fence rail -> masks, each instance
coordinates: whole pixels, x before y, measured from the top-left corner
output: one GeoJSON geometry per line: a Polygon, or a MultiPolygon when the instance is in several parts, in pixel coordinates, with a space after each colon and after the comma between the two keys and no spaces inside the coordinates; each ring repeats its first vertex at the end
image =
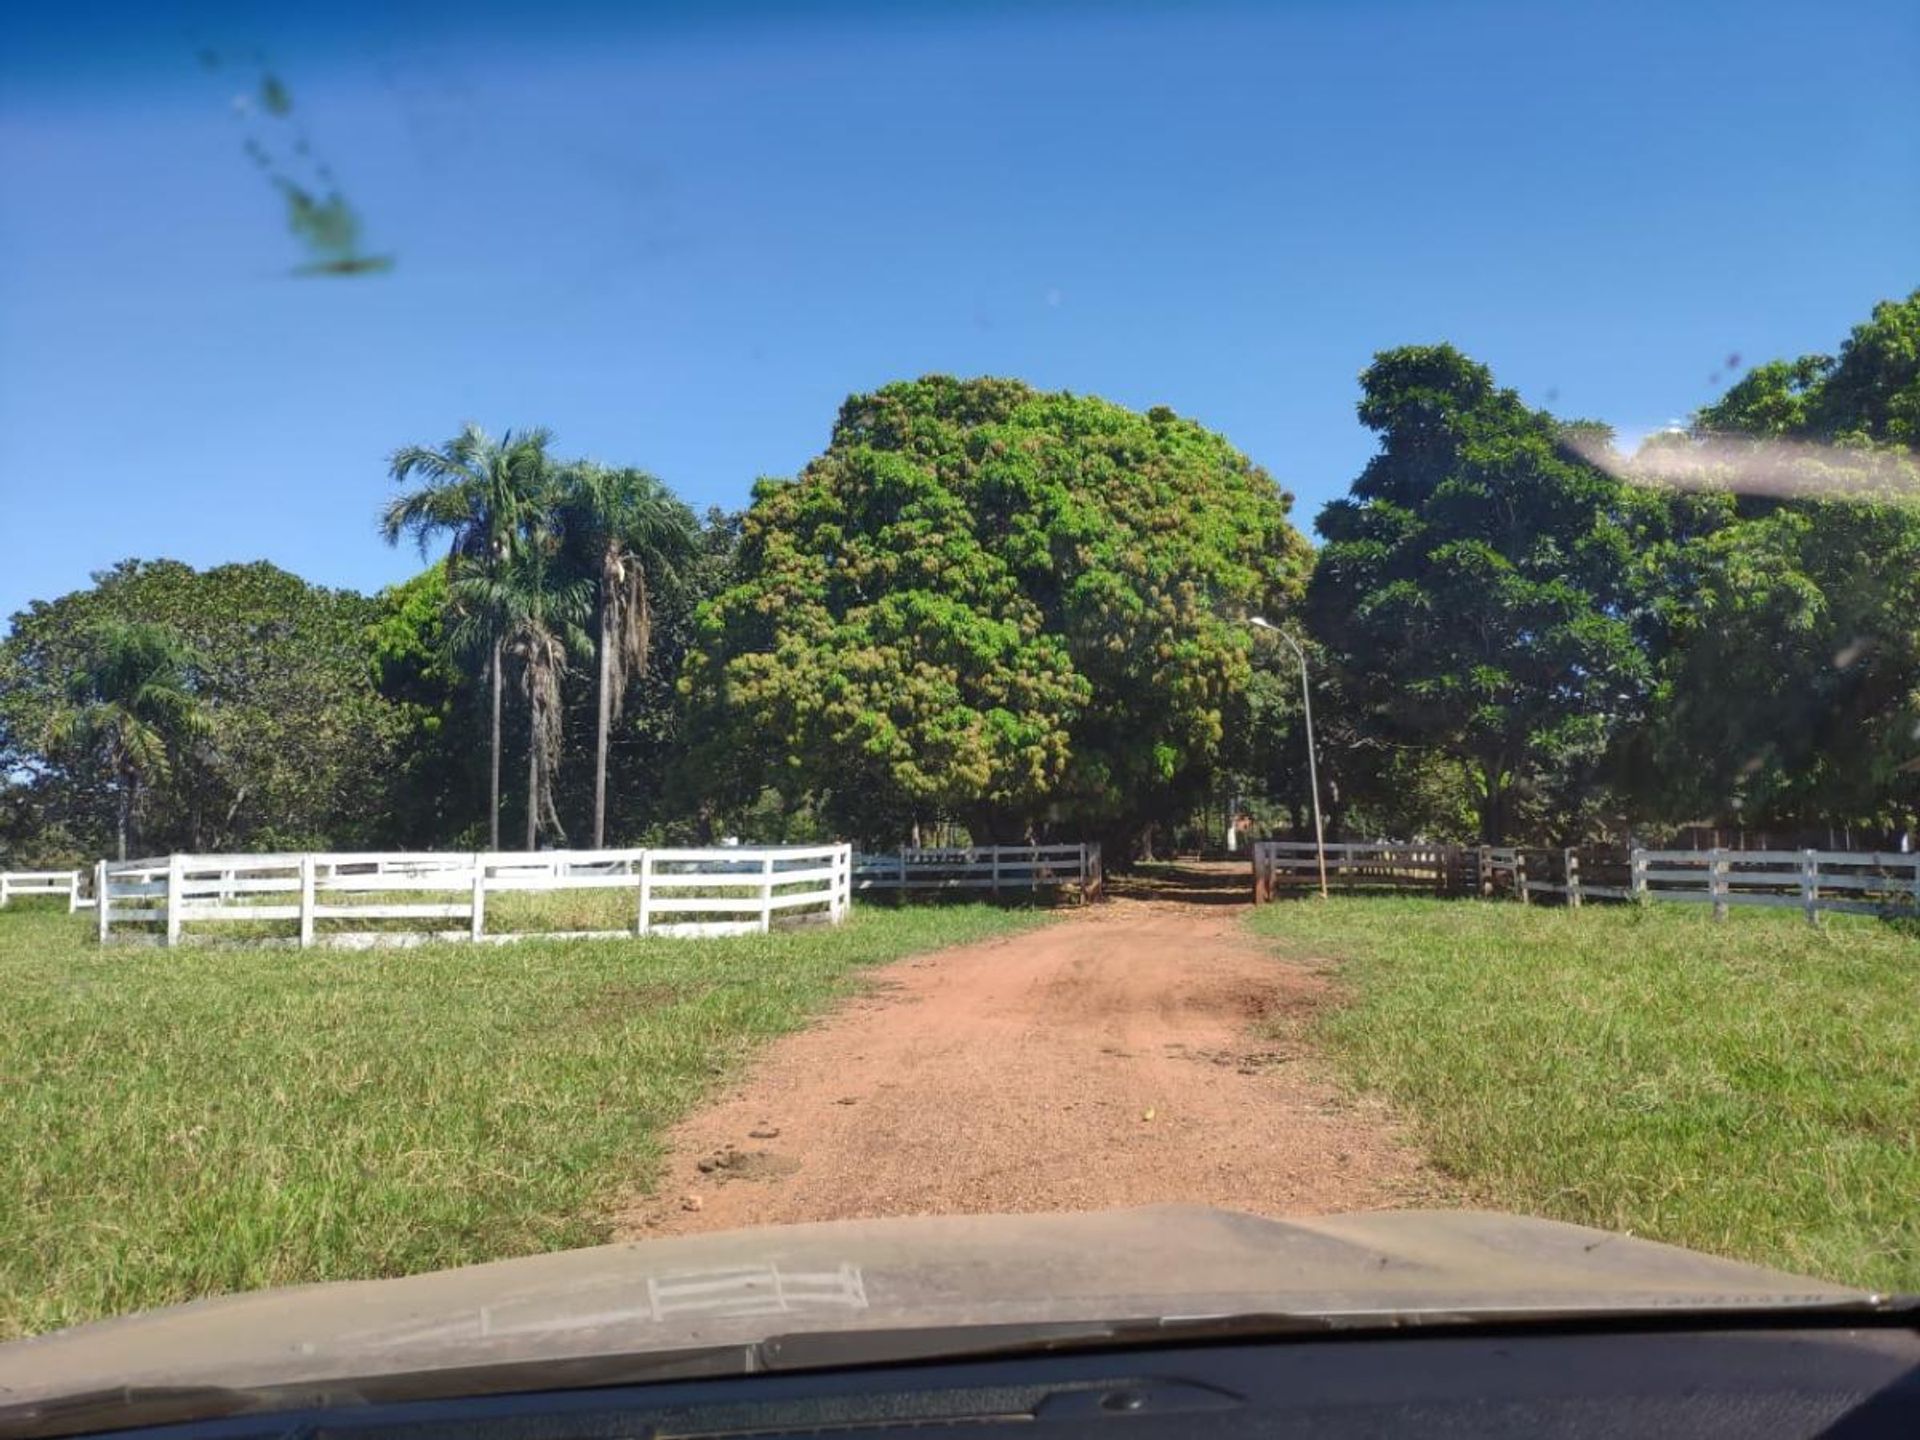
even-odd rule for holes
{"type": "MultiPolygon", "coordinates": [[[[1460,847],[1381,843],[1326,845],[1327,883],[1345,888],[1413,888],[1451,895],[1509,896],[1528,904],[1538,897],[1555,897],[1574,909],[1593,901],[1704,903],[1721,918],[1734,906],[1801,908],[1811,922],[1822,912],[1920,916],[1920,855],[1886,852],[1792,850],[1662,850],[1614,847],[1460,847]]],[[[1318,884],[1318,848],[1311,842],[1260,841],[1252,849],[1255,902],[1270,900],[1278,889],[1318,884]]]]}
{"type": "Polygon", "coordinates": [[[1081,900],[1099,899],[1103,883],[1101,848],[1096,842],[1051,845],[900,849],[894,852],[857,854],[853,859],[853,886],[857,890],[987,889],[996,894],[1006,891],[1077,887],[1081,900]]]}
{"type": "MultiPolygon", "coordinates": [[[[1326,879],[1330,887],[1415,889],[1447,894],[1455,882],[1460,852],[1458,847],[1387,843],[1331,843],[1324,846],[1326,879]]],[[[1295,885],[1319,885],[1321,847],[1311,842],[1258,841],[1251,849],[1256,903],[1270,899],[1279,888],[1295,885]]]]}
{"type": "Polygon", "coordinates": [[[776,923],[841,922],[851,906],[852,851],[850,845],[745,848],[449,853],[217,855],[173,855],[126,862],[102,862],[96,867],[97,935],[103,944],[131,931],[171,946],[181,941],[187,925],[294,921],[299,947],[403,945],[439,939],[497,943],[534,937],[607,938],[641,935],[704,936],[768,932],[776,923]],[[633,894],[632,924],[617,930],[492,931],[487,928],[487,899],[492,894],[610,889],[633,894]],[[352,921],[462,922],[458,927],[352,930],[319,927],[352,921]]]}
{"type": "Polygon", "coordinates": [[[83,872],[78,870],[50,871],[0,871],[0,907],[5,907],[16,896],[63,896],[68,900],[68,913],[92,907],[94,900],[84,892],[83,872]]]}

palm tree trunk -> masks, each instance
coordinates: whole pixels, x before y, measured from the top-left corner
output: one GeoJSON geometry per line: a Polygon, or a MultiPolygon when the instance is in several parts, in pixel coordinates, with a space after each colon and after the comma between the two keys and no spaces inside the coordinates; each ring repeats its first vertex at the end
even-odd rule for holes
{"type": "Polygon", "coordinates": [[[491,743],[489,809],[489,849],[497,853],[500,848],[500,828],[502,749],[503,639],[496,636],[493,643],[491,662],[491,743]]]}
{"type": "Polygon", "coordinates": [[[603,603],[600,609],[597,637],[597,704],[595,778],[593,820],[593,849],[603,848],[605,843],[606,784],[611,716],[611,650],[608,633],[609,610],[603,603]]]}
{"type": "Polygon", "coordinates": [[[529,695],[529,722],[526,833],[526,850],[531,851],[537,849],[537,830],[540,813],[540,719],[538,701],[529,695]]]}
{"type": "Polygon", "coordinates": [[[117,839],[118,859],[123,862],[128,859],[129,840],[133,800],[132,779],[123,774],[118,796],[117,839]]]}

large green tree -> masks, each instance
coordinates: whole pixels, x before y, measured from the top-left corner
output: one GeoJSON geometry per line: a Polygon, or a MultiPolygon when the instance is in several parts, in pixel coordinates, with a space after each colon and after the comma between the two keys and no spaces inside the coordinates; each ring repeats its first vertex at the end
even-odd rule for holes
{"type": "Polygon", "coordinates": [[[1248,642],[1239,618],[1253,608],[1279,613],[1299,592],[1309,552],[1287,519],[1289,496],[1221,438],[1163,408],[1140,415],[1096,398],[1038,392],[1016,381],[929,377],[849,399],[826,450],[794,481],[762,481],[744,523],[738,582],[707,609],[687,685],[722,751],[766,759],[763,777],[830,797],[836,813],[865,835],[899,826],[903,817],[957,816],[978,839],[1017,837],[1037,823],[1112,830],[1146,821],[1211,784],[1231,704],[1249,681],[1248,642]]]}
{"type": "Polygon", "coordinates": [[[1787,829],[1853,825],[1897,831],[1920,805],[1920,450],[1920,293],[1879,304],[1834,355],[1762,363],[1696,416],[1689,433],[1657,437],[1632,462],[1690,516],[1665,550],[1668,636],[1651,723],[1635,750],[1644,805],[1654,815],[1787,829]]]}
{"type": "Polygon", "coordinates": [[[1341,669],[1344,691],[1367,712],[1366,728],[1385,740],[1432,751],[1464,766],[1471,778],[1481,838],[1494,844],[1508,837],[1516,797],[1548,783],[1556,772],[1603,755],[1620,723],[1642,707],[1651,672],[1637,628],[1636,535],[1645,501],[1578,451],[1606,440],[1594,426],[1568,426],[1497,386],[1490,371],[1448,345],[1408,347],[1381,353],[1362,376],[1361,421],[1379,436],[1379,449],[1344,498],[1327,504],[1317,522],[1325,540],[1308,594],[1312,630],[1341,669]]]}
{"type": "Polygon", "coordinates": [[[52,717],[68,703],[69,686],[88,668],[98,627],[111,622],[158,625],[180,637],[193,655],[193,690],[204,711],[208,727],[176,761],[170,784],[150,789],[142,800],[141,845],[198,849],[286,848],[381,839],[398,717],[377,691],[369,660],[368,627],[380,608],[366,596],[315,586],[264,562],[198,571],[176,561],[128,561],[96,576],[92,587],[31,605],[13,617],[11,633],[0,645],[0,748],[11,775],[24,778],[34,813],[68,833],[81,856],[101,853],[113,843],[114,797],[87,768],[48,754],[44,743],[52,717]]]}

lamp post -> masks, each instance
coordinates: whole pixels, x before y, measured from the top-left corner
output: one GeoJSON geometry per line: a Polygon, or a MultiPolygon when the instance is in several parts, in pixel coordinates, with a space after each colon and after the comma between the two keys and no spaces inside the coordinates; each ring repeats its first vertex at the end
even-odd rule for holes
{"type": "Polygon", "coordinates": [[[1303,649],[1293,637],[1258,615],[1249,618],[1250,625],[1274,633],[1292,649],[1298,661],[1302,686],[1311,797],[1315,831],[1320,893],[1322,900],[1328,898],[1324,834],[1317,778],[1317,764],[1314,738],[1309,679],[1306,658],[1303,649]]]}

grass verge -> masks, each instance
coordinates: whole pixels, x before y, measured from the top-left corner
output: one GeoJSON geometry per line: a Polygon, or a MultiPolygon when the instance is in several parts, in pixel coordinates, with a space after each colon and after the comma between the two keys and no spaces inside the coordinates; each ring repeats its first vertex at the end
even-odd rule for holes
{"type": "Polygon", "coordinates": [[[208,1294],[299,1282],[401,1274],[598,1241],[605,1202],[656,1167],[660,1132],[767,1038],[795,1028],[848,987],[859,967],[1040,924],[1045,912],[970,906],[859,908],[846,926],[719,940],[544,942],[353,953],[226,948],[100,950],[86,939],[93,918],[25,909],[0,913],[0,992],[7,996],[0,1036],[0,1339],[208,1294]]]}
{"type": "Polygon", "coordinates": [[[1394,898],[1350,898],[1263,906],[1248,923],[1291,958],[1331,957],[1349,1002],[1307,1023],[1357,1086],[1386,1095],[1411,1120],[1435,1161],[1495,1207],[1585,1223],[1875,1288],[1920,1291],[1920,939],[1870,919],[1831,916],[1817,932],[1795,915],[1737,910],[1724,925],[1687,906],[1555,908],[1394,898]]]}

